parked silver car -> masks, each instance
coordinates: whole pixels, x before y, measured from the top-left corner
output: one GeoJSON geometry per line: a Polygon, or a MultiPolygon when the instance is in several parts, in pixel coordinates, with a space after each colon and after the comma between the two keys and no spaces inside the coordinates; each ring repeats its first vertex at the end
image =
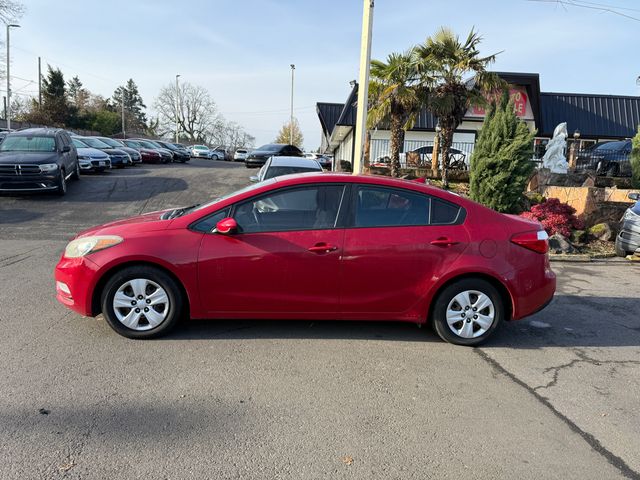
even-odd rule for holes
{"type": "Polygon", "coordinates": [[[261,168],[257,175],[250,177],[251,182],[259,182],[279,176],[297,173],[314,172],[323,172],[322,166],[315,160],[302,157],[286,157],[270,157],[261,168]]]}
{"type": "Polygon", "coordinates": [[[616,254],[619,256],[626,256],[633,253],[640,248],[640,193],[629,193],[628,198],[637,202],[628,209],[627,209],[621,221],[620,230],[615,242],[616,254]]]}
{"type": "Polygon", "coordinates": [[[210,148],[204,145],[194,145],[190,147],[189,146],[189,150],[192,158],[210,158],[210,148]]]}

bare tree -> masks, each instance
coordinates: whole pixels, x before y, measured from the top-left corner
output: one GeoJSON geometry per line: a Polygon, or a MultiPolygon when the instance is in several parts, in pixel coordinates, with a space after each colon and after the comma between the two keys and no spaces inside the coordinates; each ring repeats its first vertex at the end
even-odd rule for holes
{"type": "Polygon", "coordinates": [[[25,8],[23,4],[15,0],[0,0],[0,20],[5,23],[10,23],[15,21],[21,17],[25,13],[25,8]]]}
{"type": "Polygon", "coordinates": [[[207,142],[224,123],[224,119],[218,111],[217,106],[205,88],[193,85],[187,82],[182,82],[179,87],[178,103],[176,100],[176,86],[172,83],[162,88],[154,103],[154,107],[157,111],[161,129],[175,133],[176,117],[179,128],[180,135],[193,142],[207,142]]]}

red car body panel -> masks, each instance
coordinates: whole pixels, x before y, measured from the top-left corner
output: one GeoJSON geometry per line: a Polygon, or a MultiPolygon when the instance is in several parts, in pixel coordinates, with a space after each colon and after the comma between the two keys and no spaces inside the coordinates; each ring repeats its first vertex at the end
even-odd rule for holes
{"type": "Polygon", "coordinates": [[[97,315],[94,299],[101,293],[95,289],[114,269],[136,263],[155,264],[171,273],[181,284],[186,294],[191,318],[246,318],[378,320],[396,320],[423,323],[428,321],[429,306],[440,288],[460,276],[481,275],[491,279],[508,293],[511,318],[518,319],[534,313],[550,301],[555,291],[555,276],[549,266],[548,256],[524,248],[511,242],[513,234],[541,230],[540,224],[516,217],[505,216],[459,196],[418,183],[382,177],[335,174],[304,174],[280,177],[172,220],[162,220],[160,211],[92,228],[78,235],[119,235],[125,240],[118,245],[75,260],[62,257],[55,271],[55,278],[69,287],[71,296],[57,289],[57,297],[60,302],[83,315],[97,315]],[[466,210],[466,219],[459,225],[402,226],[237,234],[227,235],[197,232],[188,228],[195,222],[244,199],[283,187],[322,183],[369,184],[413,190],[457,204],[466,210]]]}

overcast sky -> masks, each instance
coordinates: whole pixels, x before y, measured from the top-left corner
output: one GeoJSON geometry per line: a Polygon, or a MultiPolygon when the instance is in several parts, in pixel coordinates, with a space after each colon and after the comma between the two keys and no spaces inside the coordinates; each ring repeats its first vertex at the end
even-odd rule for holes
{"type": "MultiPolygon", "coordinates": [[[[314,105],[319,101],[344,102],[349,92],[348,82],[357,77],[362,8],[362,0],[126,0],[23,0],[28,11],[20,21],[22,28],[12,31],[12,89],[18,94],[37,93],[37,57],[41,55],[44,69],[47,63],[61,68],[67,80],[77,74],[88,89],[107,97],[130,77],[137,82],[150,115],[154,114],[152,105],[159,89],[180,74],[182,80],[207,87],[225,118],[238,122],[262,144],[272,141],[289,114],[290,64],[296,64],[295,113],[302,126],[307,150],[319,147],[321,131],[314,105]]],[[[445,25],[464,36],[474,25],[484,37],[483,54],[501,52],[494,70],[540,73],[542,91],[639,95],[636,79],[640,73],[638,46],[639,21],[589,9],[563,8],[551,3],[514,0],[377,0],[374,13],[373,58],[384,58],[388,53],[407,49],[445,25]]],[[[640,19],[639,0],[592,0],[626,8],[625,13],[640,19]]]]}

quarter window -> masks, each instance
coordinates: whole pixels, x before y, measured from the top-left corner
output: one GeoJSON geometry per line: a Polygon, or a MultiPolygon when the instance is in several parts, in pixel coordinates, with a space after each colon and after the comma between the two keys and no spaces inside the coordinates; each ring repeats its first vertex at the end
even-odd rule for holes
{"type": "Polygon", "coordinates": [[[338,215],[344,191],[344,185],[323,185],[319,186],[309,186],[287,189],[251,199],[237,205],[233,215],[242,233],[268,232],[325,229],[331,229],[336,227],[338,215]]]}

